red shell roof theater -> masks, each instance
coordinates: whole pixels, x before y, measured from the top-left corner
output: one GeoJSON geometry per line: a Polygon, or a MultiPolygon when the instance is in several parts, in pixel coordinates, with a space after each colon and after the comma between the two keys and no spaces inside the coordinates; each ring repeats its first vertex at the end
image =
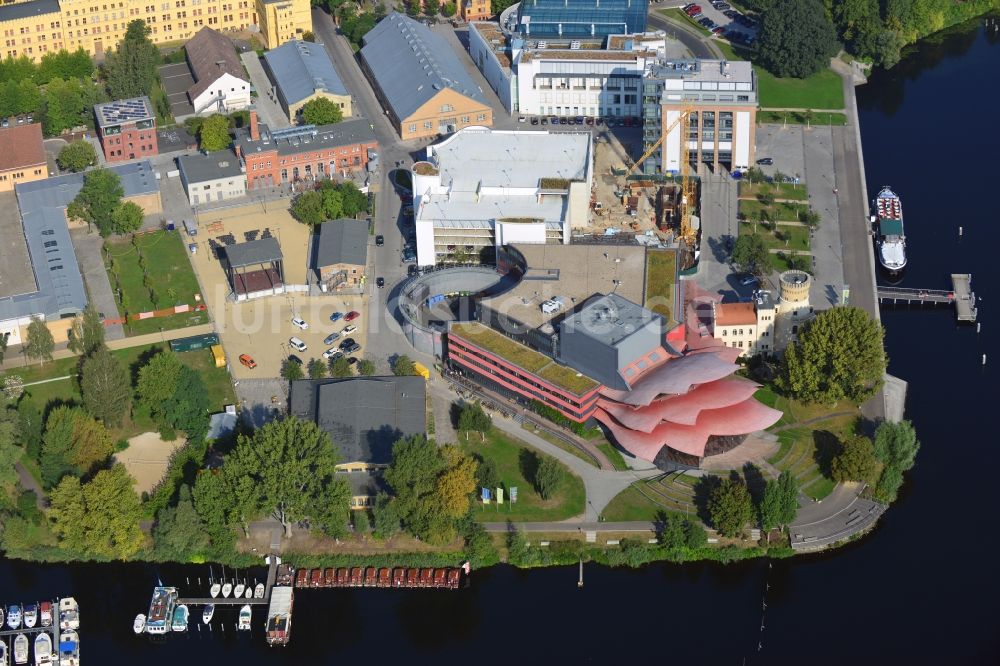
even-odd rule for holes
{"type": "Polygon", "coordinates": [[[525,332],[513,324],[509,336],[503,332],[505,317],[485,316],[496,328],[478,322],[450,323],[445,354],[450,369],[470,378],[491,391],[520,402],[539,401],[578,423],[594,419],[605,427],[619,447],[634,456],[666,469],[679,465],[698,466],[705,457],[727,451],[743,442],[747,434],[769,427],[779,420],[783,414],[753,399],[758,384],[733,375],[740,349],[724,347],[717,340],[695,349],[688,341],[692,338],[684,323],[668,332],[663,317],[616,294],[596,294],[565,315],[554,318],[544,328],[525,332]]]}

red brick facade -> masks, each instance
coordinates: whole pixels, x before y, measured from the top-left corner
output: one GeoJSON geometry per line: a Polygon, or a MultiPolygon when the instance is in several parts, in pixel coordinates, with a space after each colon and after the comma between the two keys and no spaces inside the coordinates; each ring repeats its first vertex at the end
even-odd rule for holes
{"type": "Polygon", "coordinates": [[[293,182],[317,180],[341,174],[345,171],[365,170],[368,162],[368,150],[378,148],[375,141],[342,146],[311,149],[307,146],[302,146],[303,152],[293,154],[279,155],[277,148],[266,149],[243,155],[246,164],[247,184],[249,190],[262,186],[268,187],[293,182]]]}
{"type": "Polygon", "coordinates": [[[106,161],[110,163],[144,158],[154,156],[158,154],[155,120],[153,126],[147,129],[137,129],[135,124],[121,125],[122,131],[116,134],[105,135],[103,129],[99,129],[98,133],[106,161]]]}

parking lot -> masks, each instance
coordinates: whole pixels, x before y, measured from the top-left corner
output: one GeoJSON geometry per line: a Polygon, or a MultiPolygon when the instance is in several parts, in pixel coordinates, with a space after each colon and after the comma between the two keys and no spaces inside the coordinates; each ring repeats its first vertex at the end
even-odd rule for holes
{"type": "Polygon", "coordinates": [[[726,2],[713,4],[710,0],[702,0],[687,5],[682,9],[697,22],[701,23],[706,30],[721,28],[724,35],[733,42],[750,46],[757,37],[758,29],[757,21],[743,14],[726,2]],[[696,11],[692,8],[696,6],[700,9],[696,11]],[[706,23],[711,20],[711,24],[706,23]]]}

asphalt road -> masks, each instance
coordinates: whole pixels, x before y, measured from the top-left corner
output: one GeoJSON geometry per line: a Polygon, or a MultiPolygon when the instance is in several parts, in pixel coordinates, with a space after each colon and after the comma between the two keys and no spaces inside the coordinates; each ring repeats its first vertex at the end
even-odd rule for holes
{"type": "Polygon", "coordinates": [[[675,38],[691,51],[695,58],[717,59],[722,56],[716,49],[686,26],[669,21],[657,12],[655,8],[667,8],[674,6],[681,6],[686,3],[666,5],[662,7],[658,5],[651,6],[648,18],[648,28],[664,30],[669,35],[675,38]]]}

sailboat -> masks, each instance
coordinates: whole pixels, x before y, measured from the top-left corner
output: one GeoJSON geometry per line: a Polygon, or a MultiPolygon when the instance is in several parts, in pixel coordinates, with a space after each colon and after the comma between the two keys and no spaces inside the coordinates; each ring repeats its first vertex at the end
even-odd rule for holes
{"type": "Polygon", "coordinates": [[[221,590],[221,584],[217,582],[214,582],[211,567],[210,569],[210,584],[211,582],[210,591],[210,596],[213,598],[217,598],[221,590]]]}
{"type": "Polygon", "coordinates": [[[203,623],[207,625],[210,623],[214,615],[215,605],[213,604],[207,604],[203,610],[203,623]]]}
{"type": "Polygon", "coordinates": [[[251,585],[247,584],[244,596],[245,599],[251,599],[253,596],[253,589],[249,586],[251,585]]]}
{"type": "MultiPolygon", "coordinates": [[[[244,583],[239,581],[237,576],[237,583],[234,590],[234,598],[242,598],[246,587],[244,583]]],[[[238,576],[238,571],[236,575],[238,576]]]]}
{"type": "Polygon", "coordinates": [[[226,581],[225,577],[224,566],[223,568],[223,573],[222,580],[225,582],[222,586],[222,593],[223,597],[228,598],[232,590],[232,585],[230,582],[226,581]]]}
{"type": "Polygon", "coordinates": [[[239,614],[238,629],[241,631],[249,631],[251,628],[251,623],[252,611],[251,606],[248,604],[242,607],[239,614]]]}
{"type": "Polygon", "coordinates": [[[28,660],[29,642],[27,637],[23,634],[18,634],[14,641],[13,645],[14,663],[17,664],[26,664],[28,660]]]}

